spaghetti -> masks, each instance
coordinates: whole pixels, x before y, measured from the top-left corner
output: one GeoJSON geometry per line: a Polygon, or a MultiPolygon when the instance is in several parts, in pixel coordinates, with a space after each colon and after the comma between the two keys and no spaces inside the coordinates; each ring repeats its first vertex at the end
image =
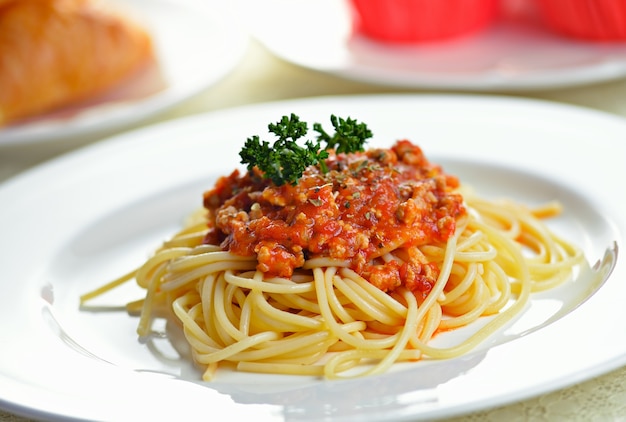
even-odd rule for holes
{"type": "Polygon", "coordinates": [[[235,366],[240,371],[323,376],[330,379],[383,373],[396,362],[450,358],[466,353],[517,316],[528,302],[531,292],[552,288],[571,276],[573,268],[584,259],[580,250],[551,233],[540,219],[561,212],[556,203],[535,211],[511,202],[485,200],[465,191],[458,180],[427,160],[419,147],[407,141],[398,141],[392,148],[345,154],[330,153],[325,174],[317,166],[308,167],[298,184],[277,185],[263,178],[258,170],[219,178],[214,188],[204,194],[204,208],[190,224],[168,241],[137,270],[82,298],[83,302],[133,277],[146,291],[145,298],[133,306],[140,306],[139,336],[148,336],[153,319],[159,316],[173,317],[181,324],[196,363],[204,369],[203,379],[212,380],[219,365],[235,366]],[[464,327],[484,317],[488,322],[456,346],[437,348],[429,343],[439,333],[464,327]]]}

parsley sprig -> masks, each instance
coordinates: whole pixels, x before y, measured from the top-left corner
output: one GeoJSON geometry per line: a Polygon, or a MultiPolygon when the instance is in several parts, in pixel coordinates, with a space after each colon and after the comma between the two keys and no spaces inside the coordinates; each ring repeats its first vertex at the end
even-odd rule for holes
{"type": "Polygon", "coordinates": [[[372,138],[372,132],[368,129],[367,125],[350,118],[345,119],[336,117],[335,115],[331,115],[330,121],[335,129],[335,133],[331,136],[325,131],[320,123],[314,123],[313,129],[319,133],[318,137],[318,141],[325,141],[327,144],[326,148],[334,148],[337,153],[348,153],[364,150],[364,144],[368,138],[372,138]]]}
{"type": "Polygon", "coordinates": [[[308,124],[299,120],[298,116],[293,113],[289,116],[283,116],[281,120],[276,123],[269,123],[268,130],[279,138],[270,146],[269,142],[261,140],[258,135],[248,138],[240,152],[241,163],[246,164],[249,172],[256,167],[263,172],[264,177],[270,179],[278,186],[288,183],[295,185],[308,166],[318,165],[324,174],[328,171],[324,160],[329,156],[327,149],[334,149],[338,153],[350,153],[364,150],[364,145],[368,138],[372,137],[372,133],[365,124],[350,118],[344,119],[331,115],[330,121],[336,132],[331,136],[325,131],[320,123],[314,123],[313,128],[318,134],[316,141],[306,140],[303,147],[297,142],[308,133],[308,124]],[[322,148],[322,141],[327,145],[322,148]]]}

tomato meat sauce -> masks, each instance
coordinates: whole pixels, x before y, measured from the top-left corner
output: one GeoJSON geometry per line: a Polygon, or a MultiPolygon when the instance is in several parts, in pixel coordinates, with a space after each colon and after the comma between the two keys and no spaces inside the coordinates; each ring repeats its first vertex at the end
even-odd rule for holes
{"type": "Polygon", "coordinates": [[[297,183],[278,186],[263,177],[260,171],[241,173],[237,170],[228,176],[220,178],[214,188],[204,193],[204,206],[208,211],[209,229],[204,242],[218,245],[234,254],[258,257],[257,269],[267,276],[290,277],[307,259],[322,257],[348,262],[349,266],[381,290],[390,292],[402,285],[416,293],[428,294],[438,276],[438,267],[428,262],[418,250],[418,246],[430,244],[442,245],[454,234],[457,219],[466,213],[462,196],[453,190],[459,186],[458,178],[443,172],[440,166],[430,163],[419,147],[406,140],[400,140],[389,149],[371,149],[365,152],[331,155],[326,160],[327,172],[323,173],[318,166],[310,166],[297,183]],[[402,261],[382,259],[391,252],[401,257],[402,261]]]}

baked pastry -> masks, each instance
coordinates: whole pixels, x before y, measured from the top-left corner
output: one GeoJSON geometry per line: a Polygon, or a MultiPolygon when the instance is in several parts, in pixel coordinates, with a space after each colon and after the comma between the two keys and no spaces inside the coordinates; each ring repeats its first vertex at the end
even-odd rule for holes
{"type": "Polygon", "coordinates": [[[16,120],[46,112],[93,97],[108,90],[151,61],[153,57],[152,40],[147,30],[120,12],[97,0],[0,0],[0,126],[16,120]]]}

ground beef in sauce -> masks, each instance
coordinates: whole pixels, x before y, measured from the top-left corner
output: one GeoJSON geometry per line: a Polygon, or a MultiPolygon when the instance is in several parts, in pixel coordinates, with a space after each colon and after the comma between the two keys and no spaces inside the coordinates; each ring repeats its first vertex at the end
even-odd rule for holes
{"type": "Polygon", "coordinates": [[[288,277],[309,258],[322,256],[349,261],[351,267],[383,291],[392,291],[402,284],[414,292],[428,293],[438,275],[438,268],[420,258],[417,246],[428,244],[443,244],[455,231],[457,219],[466,212],[460,195],[453,190],[460,185],[456,177],[445,174],[440,167],[429,162],[419,147],[406,140],[400,140],[391,149],[372,149],[362,153],[332,154],[326,161],[329,171],[323,175],[318,167],[310,167],[296,185],[276,186],[257,172],[242,174],[236,170],[228,176],[219,179],[214,188],[204,193],[204,205],[208,210],[210,229],[205,239],[206,243],[219,244],[224,249],[240,255],[257,255],[259,270],[270,276],[288,277]],[[381,256],[400,246],[410,257],[409,264],[395,262],[382,264],[381,256]]]}

